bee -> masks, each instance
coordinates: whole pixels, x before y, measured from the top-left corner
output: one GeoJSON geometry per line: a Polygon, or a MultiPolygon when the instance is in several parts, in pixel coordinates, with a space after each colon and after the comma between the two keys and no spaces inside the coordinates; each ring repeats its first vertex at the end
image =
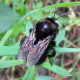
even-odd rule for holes
{"type": "Polygon", "coordinates": [[[18,59],[19,61],[23,60],[27,60],[27,67],[29,67],[33,65],[40,64],[41,64],[45,61],[47,57],[51,57],[55,56],[56,52],[54,48],[53,48],[48,45],[52,45],[55,46],[56,44],[56,42],[54,41],[59,31],[58,29],[59,25],[59,23],[56,18],[52,17],[48,17],[46,18],[41,20],[36,23],[34,28],[32,30],[29,36],[27,37],[28,36],[23,37],[20,43],[20,48],[18,54],[18,59]],[[52,53],[52,55],[49,55],[48,53],[49,49],[53,50],[52,53]]]}

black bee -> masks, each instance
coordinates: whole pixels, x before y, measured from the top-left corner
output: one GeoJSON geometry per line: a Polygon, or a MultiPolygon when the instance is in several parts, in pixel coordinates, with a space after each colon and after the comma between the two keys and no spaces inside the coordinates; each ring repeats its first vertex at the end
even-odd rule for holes
{"type": "Polygon", "coordinates": [[[57,19],[56,19],[53,17],[48,17],[39,21],[35,24],[35,28],[33,28],[33,29],[28,37],[26,36],[23,38],[22,39],[20,43],[20,47],[18,55],[18,60],[20,61],[26,59],[27,61],[27,67],[29,67],[36,64],[40,64],[45,61],[45,60],[47,57],[51,57],[55,56],[56,52],[54,48],[53,48],[48,45],[52,45],[55,46],[56,44],[57,43],[53,40],[55,39],[58,32],[59,32],[58,27],[59,27],[59,23],[58,23],[57,19]],[[53,50],[52,55],[48,55],[48,50],[51,49],[53,50]]]}

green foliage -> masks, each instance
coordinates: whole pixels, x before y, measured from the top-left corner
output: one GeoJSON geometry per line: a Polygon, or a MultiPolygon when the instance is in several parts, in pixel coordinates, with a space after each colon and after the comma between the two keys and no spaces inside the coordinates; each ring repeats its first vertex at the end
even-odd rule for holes
{"type": "MultiPolygon", "coordinates": [[[[0,49],[0,56],[16,56],[18,54],[19,46],[1,46],[0,49]]],[[[72,48],[66,48],[58,47],[54,47],[58,55],[59,54],[70,53],[74,53],[72,52],[76,53],[75,52],[79,53],[80,51],[80,49],[72,48]]]]}
{"type": "Polygon", "coordinates": [[[56,80],[48,76],[37,76],[36,75],[35,80],[56,80]]]}
{"type": "Polygon", "coordinates": [[[34,28],[33,27],[32,23],[30,22],[32,21],[28,21],[26,24],[26,31],[27,37],[29,35],[30,31],[30,29],[34,28]]]}
{"type": "MultiPolygon", "coordinates": [[[[2,3],[0,3],[0,33],[4,32],[11,28],[14,23],[15,19],[14,18],[14,13],[12,9],[2,3]],[[5,27],[5,28],[4,29],[4,27],[5,27]]],[[[17,18],[17,13],[16,16],[17,18]]]]}
{"type": "Polygon", "coordinates": [[[13,56],[17,55],[19,48],[19,46],[0,46],[0,56],[13,56]]]}
{"type": "Polygon", "coordinates": [[[56,45],[58,45],[63,39],[65,35],[65,30],[61,30],[63,31],[59,31],[58,35],[55,40],[56,41],[56,45]]]}
{"type": "Polygon", "coordinates": [[[72,2],[68,3],[63,3],[55,5],[49,6],[42,8],[31,11],[22,17],[19,22],[23,21],[25,18],[34,13],[39,11],[42,12],[40,11],[45,11],[47,9],[51,9],[52,7],[52,9],[56,7],[54,6],[59,7],[64,7],[71,6],[80,5],[80,2],[72,2]]]}
{"type": "Polygon", "coordinates": [[[12,30],[8,30],[5,34],[1,41],[0,42],[0,46],[3,46],[8,39],[12,32],[12,30]]]}
{"type": "Polygon", "coordinates": [[[58,66],[53,64],[52,66],[48,63],[43,63],[41,66],[55,73],[59,74],[63,76],[71,76],[71,74],[66,70],[58,66]]]}
{"type": "Polygon", "coordinates": [[[33,79],[35,72],[35,66],[31,66],[30,69],[29,67],[22,79],[23,80],[33,80],[33,79]]]}
{"type": "MultiPolygon", "coordinates": [[[[46,17],[47,13],[48,13],[53,9],[55,8],[55,5],[53,5],[42,8],[42,4],[41,2],[36,5],[33,5],[33,9],[36,9],[32,11],[29,11],[27,4],[25,8],[25,5],[23,4],[23,0],[19,1],[21,0],[14,1],[16,0],[12,1],[13,5],[13,8],[12,9],[5,5],[6,4],[0,3],[0,34],[1,32],[0,36],[1,40],[0,41],[0,56],[2,56],[0,62],[0,67],[1,71],[2,69],[18,65],[23,64],[21,65],[25,65],[27,63],[24,61],[19,61],[15,59],[14,60],[10,60],[11,58],[11,56],[17,56],[19,48],[19,46],[14,46],[19,44],[19,38],[18,41],[16,37],[15,41],[15,43],[13,38],[13,36],[18,36],[21,32],[23,35],[25,31],[27,36],[28,34],[29,36],[29,29],[33,28],[32,27],[31,19],[32,20],[34,21],[32,22],[37,22],[35,21],[43,18],[46,17]],[[14,44],[13,45],[13,46],[3,46],[8,43],[7,42],[12,45],[10,42],[9,41],[10,38],[12,42],[14,42],[14,44]],[[45,16],[43,13],[44,11],[46,14],[45,16]],[[26,22],[27,19],[27,24],[26,22]]],[[[57,44],[55,47],[54,47],[58,55],[60,54],[78,52],[76,53],[80,53],[80,49],[72,48],[66,48],[58,47],[59,43],[63,40],[65,35],[65,31],[66,30],[68,30],[68,29],[75,24],[78,23],[79,26],[80,24],[80,20],[79,18],[77,23],[77,18],[76,20],[75,18],[76,22],[75,23],[68,26],[69,28],[67,29],[66,27],[65,30],[64,30],[61,30],[55,40],[57,44]]],[[[68,71],[56,65],[52,64],[53,58],[49,59],[50,61],[50,63],[46,63],[46,62],[40,65],[41,66],[53,72],[62,76],[71,76],[71,75],[68,71]]],[[[22,78],[22,80],[56,80],[52,78],[47,76],[37,76],[33,75],[35,74],[35,66],[33,66],[29,68],[28,69],[25,74],[22,78]]],[[[64,7],[80,5],[80,2],[71,2],[69,3],[65,3],[57,4],[56,7],[64,7]]],[[[60,20],[61,23],[65,23],[69,22],[69,19],[64,19],[66,20],[60,20]]],[[[73,73],[72,75],[75,77],[71,79],[75,79],[76,76],[80,74],[80,72],[78,72],[75,76],[74,75],[73,73]]],[[[9,0],[8,2],[6,1],[5,3],[9,4],[9,0]]],[[[53,16],[52,13],[51,16],[53,16]]],[[[49,53],[51,54],[50,51],[49,53]]]]}
{"type": "Polygon", "coordinates": [[[10,60],[6,61],[1,61],[0,64],[0,68],[6,68],[18,65],[23,64],[24,64],[24,61],[21,61],[21,62],[17,60],[10,60]]]}

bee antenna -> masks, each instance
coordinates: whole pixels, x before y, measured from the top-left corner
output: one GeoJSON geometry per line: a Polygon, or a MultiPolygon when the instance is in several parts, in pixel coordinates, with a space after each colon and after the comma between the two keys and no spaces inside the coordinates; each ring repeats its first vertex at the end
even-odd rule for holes
{"type": "Polygon", "coordinates": [[[70,13],[66,13],[61,15],[57,18],[56,19],[56,20],[63,16],[70,15],[70,13]]]}
{"type": "MultiPolygon", "coordinates": [[[[55,6],[55,11],[57,9],[57,5],[61,2],[59,1],[60,0],[56,1],[55,6]]],[[[55,12],[54,14],[54,19],[55,17],[55,12]]]]}
{"type": "MultiPolygon", "coordinates": [[[[57,2],[55,5],[55,11],[57,7],[57,2]]],[[[55,12],[54,14],[54,19],[55,17],[55,12]]]]}

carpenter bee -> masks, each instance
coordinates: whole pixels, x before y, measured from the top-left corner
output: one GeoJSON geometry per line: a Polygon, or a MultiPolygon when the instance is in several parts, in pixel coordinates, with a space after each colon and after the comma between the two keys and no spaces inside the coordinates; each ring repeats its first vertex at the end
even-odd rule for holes
{"type": "Polygon", "coordinates": [[[59,25],[59,24],[56,18],[52,17],[48,17],[46,18],[41,20],[36,23],[34,28],[32,30],[29,36],[27,37],[28,36],[23,37],[20,43],[20,47],[18,55],[18,59],[19,61],[23,60],[27,60],[27,67],[29,67],[36,64],[40,64],[44,62],[47,57],[51,57],[55,56],[56,52],[54,48],[53,48],[48,45],[52,45],[55,46],[56,44],[56,42],[54,40],[56,37],[59,31],[58,29],[59,25]],[[48,52],[49,49],[52,49],[53,50],[52,55],[49,55],[48,52]]]}

